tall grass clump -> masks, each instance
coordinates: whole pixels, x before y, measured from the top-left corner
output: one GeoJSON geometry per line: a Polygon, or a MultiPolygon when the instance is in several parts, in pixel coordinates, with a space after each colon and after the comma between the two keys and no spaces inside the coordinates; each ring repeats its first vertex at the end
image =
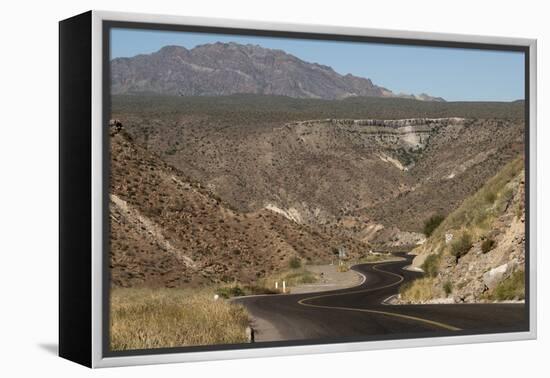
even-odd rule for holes
{"type": "Polygon", "coordinates": [[[156,348],[203,345],[242,343],[247,342],[246,329],[248,325],[248,316],[243,307],[220,299],[214,300],[213,292],[206,290],[172,289],[151,289],[117,288],[111,291],[110,326],[110,345],[112,350],[152,349],[156,348]]]}
{"type": "Polygon", "coordinates": [[[443,222],[444,218],[442,215],[433,215],[425,221],[423,229],[423,233],[424,233],[426,237],[430,237],[436,228],[443,222]]]}
{"type": "Polygon", "coordinates": [[[508,300],[519,299],[521,300],[525,298],[525,272],[522,270],[518,270],[497,285],[489,296],[489,299],[498,300],[508,300]]]}
{"type": "Polygon", "coordinates": [[[495,249],[494,248],[496,244],[495,240],[491,239],[492,238],[487,238],[482,242],[481,247],[482,253],[487,253],[493,249],[495,249]]]}
{"type": "Polygon", "coordinates": [[[439,270],[439,266],[440,256],[437,254],[431,254],[426,257],[426,258],[424,262],[421,266],[422,269],[428,277],[433,277],[437,276],[439,270]]]}
{"type": "Polygon", "coordinates": [[[467,232],[463,232],[460,237],[459,237],[451,243],[451,247],[450,250],[451,254],[455,257],[457,262],[462,256],[467,254],[472,247],[473,243],[472,242],[472,238],[471,234],[467,232]]]}
{"type": "Polygon", "coordinates": [[[446,296],[448,296],[452,293],[453,287],[452,282],[450,281],[446,281],[443,285],[443,289],[445,293],[446,296]]]}
{"type": "Polygon", "coordinates": [[[401,286],[399,290],[400,296],[402,300],[414,302],[420,302],[429,300],[434,298],[434,279],[430,277],[425,277],[407,283],[401,286]]]}

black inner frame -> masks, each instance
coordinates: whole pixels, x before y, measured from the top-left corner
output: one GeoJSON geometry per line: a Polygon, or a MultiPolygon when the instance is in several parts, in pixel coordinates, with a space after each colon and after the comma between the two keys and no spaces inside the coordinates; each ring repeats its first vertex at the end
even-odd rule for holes
{"type": "Polygon", "coordinates": [[[202,26],[118,21],[106,20],[102,22],[102,88],[103,96],[102,113],[103,129],[102,154],[103,195],[102,270],[102,318],[103,322],[102,333],[102,357],[115,357],[175,353],[245,349],[300,346],[373,341],[411,339],[518,332],[526,332],[530,330],[530,221],[529,213],[530,179],[529,131],[530,119],[530,58],[528,46],[463,42],[406,38],[372,37],[366,36],[297,32],[202,26]],[[524,95],[525,113],[524,117],[525,195],[525,306],[525,322],[513,328],[499,329],[448,331],[437,331],[409,334],[394,334],[303,340],[293,340],[249,343],[194,346],[116,351],[110,350],[110,256],[110,230],[109,205],[110,177],[110,150],[109,121],[111,114],[110,31],[114,28],[121,28],[142,30],[174,31],[234,35],[238,35],[285,38],[401,45],[429,47],[461,48],[483,50],[523,52],[524,56],[524,95]]]}

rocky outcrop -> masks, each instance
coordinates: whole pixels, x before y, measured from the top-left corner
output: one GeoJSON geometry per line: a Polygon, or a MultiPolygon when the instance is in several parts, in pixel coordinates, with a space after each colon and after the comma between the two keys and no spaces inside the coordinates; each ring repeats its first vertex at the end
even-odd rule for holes
{"type": "Polygon", "coordinates": [[[364,130],[383,131],[390,131],[388,128],[398,129],[411,126],[417,127],[419,129],[423,129],[428,130],[432,128],[450,125],[455,125],[464,122],[464,118],[456,117],[450,117],[446,118],[423,118],[401,119],[390,120],[374,119],[325,119],[300,121],[288,123],[289,126],[310,126],[322,124],[331,125],[352,126],[379,126],[379,128],[367,128],[364,130]]]}
{"type": "Polygon", "coordinates": [[[444,299],[457,303],[499,300],[522,300],[523,283],[516,283],[517,288],[508,287],[508,292],[502,290],[502,285],[525,270],[525,212],[524,205],[525,187],[523,165],[523,159],[518,159],[508,165],[492,179],[478,192],[454,212],[443,222],[425,244],[412,251],[417,255],[413,261],[413,267],[423,269],[429,277],[419,280],[413,284],[417,293],[422,292],[427,293],[423,298],[413,296],[411,290],[404,289],[401,300],[407,303],[413,302],[430,303],[444,299]]]}

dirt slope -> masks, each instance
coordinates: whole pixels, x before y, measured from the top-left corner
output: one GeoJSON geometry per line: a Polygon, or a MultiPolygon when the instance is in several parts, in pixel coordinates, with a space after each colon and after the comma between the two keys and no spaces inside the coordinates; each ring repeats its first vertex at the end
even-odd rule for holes
{"type": "Polygon", "coordinates": [[[413,251],[417,255],[412,265],[426,271],[427,277],[417,281],[402,293],[402,300],[412,302],[441,301],[460,302],[472,302],[492,300],[504,300],[523,299],[525,291],[523,279],[525,266],[525,187],[524,160],[520,157],[509,163],[472,196],[466,199],[460,207],[449,215],[424,244],[413,251]]]}
{"type": "Polygon", "coordinates": [[[251,282],[258,278],[287,267],[290,259],[296,256],[306,261],[330,261],[336,247],[345,246],[351,257],[366,254],[369,246],[360,242],[327,233],[321,233],[307,226],[298,224],[271,210],[263,209],[246,213],[234,210],[209,190],[186,177],[178,170],[165,163],[156,155],[135,144],[132,139],[118,123],[111,128],[111,191],[110,195],[111,229],[111,272],[113,286],[178,286],[237,280],[243,282],[251,282]]]}

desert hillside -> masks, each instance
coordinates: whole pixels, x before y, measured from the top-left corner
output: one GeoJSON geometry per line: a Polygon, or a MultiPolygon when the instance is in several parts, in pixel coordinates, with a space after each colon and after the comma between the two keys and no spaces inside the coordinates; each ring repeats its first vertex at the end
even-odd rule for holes
{"type": "Polygon", "coordinates": [[[518,157],[503,168],[478,191],[472,196],[466,199],[461,206],[446,217],[424,244],[413,251],[417,255],[412,265],[422,269],[427,273],[425,277],[402,289],[401,298],[403,302],[471,302],[501,300],[523,300],[525,294],[524,277],[525,255],[525,184],[524,161],[522,157],[518,157]]]}
{"type": "Polygon", "coordinates": [[[330,261],[338,247],[344,247],[350,256],[357,257],[368,254],[369,246],[354,239],[317,231],[306,225],[301,225],[274,211],[266,209],[248,212],[242,212],[232,208],[200,183],[191,180],[180,171],[163,162],[159,157],[136,144],[120,122],[113,121],[111,128],[111,189],[110,194],[111,254],[111,277],[113,286],[132,287],[172,287],[236,281],[247,283],[288,267],[290,259],[297,258],[305,262],[330,261]]]}
{"type": "Polygon", "coordinates": [[[209,190],[235,210],[245,213],[267,210],[277,212],[296,223],[318,229],[324,234],[337,234],[383,247],[415,245],[423,240],[421,233],[424,220],[435,214],[447,215],[478,190],[485,182],[523,150],[524,124],[516,103],[487,105],[499,119],[476,117],[483,115],[478,104],[431,103],[425,111],[426,117],[391,119],[387,114],[407,115],[407,105],[422,110],[424,102],[416,101],[411,105],[406,100],[390,99],[373,107],[371,100],[336,101],[318,103],[307,100],[272,98],[272,104],[264,104],[264,97],[226,97],[210,98],[208,102],[195,98],[142,98],[129,96],[115,98],[114,115],[121,120],[134,141],[209,190]],[[322,118],[328,108],[333,118],[322,118]],[[371,113],[385,118],[368,118],[371,113]],[[355,118],[337,117],[346,114],[355,118]]]}

